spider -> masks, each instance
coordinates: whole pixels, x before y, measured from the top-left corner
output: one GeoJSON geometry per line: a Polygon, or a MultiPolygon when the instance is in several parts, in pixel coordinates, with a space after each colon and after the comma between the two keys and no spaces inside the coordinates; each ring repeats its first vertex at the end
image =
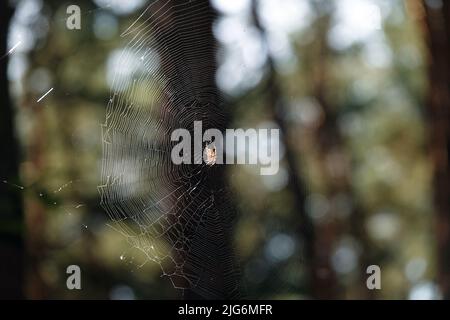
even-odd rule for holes
{"type": "Polygon", "coordinates": [[[205,147],[205,152],[206,156],[205,163],[210,166],[214,165],[216,163],[217,155],[215,146],[211,144],[210,144],[205,147]]]}

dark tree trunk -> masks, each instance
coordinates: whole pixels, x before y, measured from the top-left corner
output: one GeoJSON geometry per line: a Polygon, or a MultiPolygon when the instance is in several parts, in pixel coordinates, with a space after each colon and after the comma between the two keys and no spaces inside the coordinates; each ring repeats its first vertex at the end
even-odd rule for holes
{"type": "Polygon", "coordinates": [[[427,105],[429,128],[429,146],[434,166],[434,202],[436,213],[436,221],[438,248],[438,279],[445,299],[450,299],[450,182],[449,165],[450,133],[449,128],[450,114],[450,1],[442,1],[442,7],[434,7],[427,6],[428,1],[423,1],[423,7],[425,11],[425,35],[429,50],[429,60],[428,64],[429,82],[427,105]]]}
{"type": "MultiPolygon", "coordinates": [[[[177,239],[182,235],[189,240],[179,246],[183,248],[174,252],[174,261],[184,261],[181,272],[185,277],[179,277],[179,273],[169,276],[174,284],[180,287],[186,287],[186,279],[190,284],[184,292],[184,297],[190,299],[213,299],[236,298],[241,296],[239,273],[232,247],[232,230],[235,212],[226,184],[225,165],[208,166],[190,165],[173,166],[174,176],[183,177],[174,181],[177,190],[169,200],[175,203],[177,220],[183,222],[180,230],[173,228],[177,239]]],[[[221,98],[215,80],[217,66],[216,59],[216,41],[212,32],[212,27],[216,14],[208,1],[171,0],[158,2],[151,12],[153,21],[162,34],[154,40],[159,44],[162,70],[168,81],[171,94],[167,96],[163,111],[174,115],[169,119],[164,116],[166,126],[171,129],[186,128],[192,133],[194,121],[202,121],[203,132],[211,127],[225,132],[229,119],[225,111],[225,103],[221,98]]]]}
{"type": "Polygon", "coordinates": [[[7,38],[9,25],[13,12],[12,8],[8,6],[9,1],[0,1],[0,97],[1,101],[0,112],[0,136],[2,140],[0,144],[0,179],[2,180],[0,184],[0,298],[23,298],[23,272],[24,246],[22,232],[23,234],[23,218],[21,194],[21,190],[18,186],[18,146],[15,135],[14,126],[14,114],[11,100],[9,92],[9,85],[7,77],[8,54],[7,53],[7,38]]]}

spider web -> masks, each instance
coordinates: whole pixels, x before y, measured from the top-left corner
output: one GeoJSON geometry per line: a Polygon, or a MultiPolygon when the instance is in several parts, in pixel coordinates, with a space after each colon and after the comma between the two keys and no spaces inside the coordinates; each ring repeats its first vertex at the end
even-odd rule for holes
{"type": "MultiPolygon", "coordinates": [[[[102,206],[131,245],[143,251],[148,258],[161,266],[162,274],[171,280],[175,288],[184,289],[187,297],[220,298],[235,298],[240,296],[238,269],[232,251],[231,232],[234,216],[230,193],[225,186],[223,166],[215,165],[173,165],[170,156],[174,143],[170,139],[172,130],[183,127],[193,132],[193,121],[202,121],[203,130],[210,128],[226,129],[227,121],[223,103],[215,84],[216,58],[216,46],[211,28],[215,15],[207,1],[154,1],[122,35],[129,40],[120,57],[106,113],[106,120],[102,128],[103,150],[101,184],[99,188],[102,206]]],[[[203,156],[192,152],[195,158],[203,156]]]]}

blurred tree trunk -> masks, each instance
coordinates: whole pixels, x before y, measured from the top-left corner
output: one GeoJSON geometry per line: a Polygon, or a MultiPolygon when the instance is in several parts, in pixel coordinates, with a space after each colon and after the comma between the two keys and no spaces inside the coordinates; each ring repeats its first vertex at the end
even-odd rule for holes
{"type": "MultiPolygon", "coordinates": [[[[230,196],[227,191],[224,165],[204,166],[200,170],[198,165],[173,166],[174,177],[182,177],[174,182],[177,186],[176,191],[171,198],[176,207],[176,214],[183,223],[183,231],[173,230],[189,240],[183,245],[183,250],[174,251],[173,259],[183,262],[182,271],[184,278],[174,274],[169,276],[174,284],[179,287],[186,287],[186,279],[192,284],[184,292],[184,299],[222,299],[237,298],[241,296],[238,266],[234,257],[232,246],[232,230],[235,212],[230,196]]],[[[202,121],[203,132],[208,129],[215,128],[224,132],[229,121],[215,81],[217,67],[216,58],[216,42],[212,29],[216,14],[208,1],[200,0],[172,0],[156,2],[150,13],[152,21],[156,23],[161,35],[155,38],[160,47],[161,67],[168,81],[171,94],[167,97],[162,112],[173,114],[173,118],[169,119],[163,115],[169,129],[186,128],[192,132],[194,121],[202,121]],[[187,112],[173,112],[181,107],[186,108],[187,112]]]]}
{"type": "MultiPolygon", "coordinates": [[[[267,61],[268,73],[265,94],[267,95],[268,107],[273,119],[280,129],[281,137],[285,150],[286,168],[288,172],[289,176],[288,186],[294,198],[295,209],[300,219],[298,229],[299,242],[303,244],[302,261],[302,265],[305,270],[305,277],[301,285],[304,289],[306,294],[316,298],[320,297],[320,293],[316,289],[320,287],[317,283],[315,260],[315,249],[316,239],[314,227],[312,219],[307,213],[305,209],[305,203],[306,193],[304,189],[304,183],[300,175],[298,159],[296,159],[295,149],[292,144],[294,140],[289,137],[289,127],[284,117],[288,111],[286,107],[281,87],[279,86],[274,58],[268,53],[267,61]]],[[[261,23],[258,13],[259,0],[252,0],[252,14],[254,23],[256,27],[261,33],[262,39],[267,45],[268,42],[266,28],[261,23]]]]}
{"type": "Polygon", "coordinates": [[[340,234],[341,229],[333,203],[334,197],[349,190],[343,190],[346,186],[346,176],[348,170],[345,156],[341,149],[342,138],[337,125],[336,107],[329,103],[327,96],[328,72],[328,67],[330,52],[327,41],[328,34],[331,22],[331,11],[328,4],[321,1],[315,1],[314,6],[319,17],[316,21],[316,28],[317,32],[315,46],[311,53],[316,56],[316,63],[311,68],[311,88],[313,96],[322,109],[323,115],[315,136],[317,143],[317,164],[321,169],[325,183],[324,194],[330,204],[330,209],[326,214],[326,218],[316,224],[316,231],[318,235],[316,243],[316,269],[315,273],[316,281],[316,291],[319,298],[324,299],[334,299],[338,297],[338,284],[336,274],[331,264],[333,251],[340,234]]]}
{"type": "Polygon", "coordinates": [[[429,75],[428,101],[429,141],[429,146],[434,166],[434,202],[436,213],[436,222],[439,260],[438,267],[438,278],[444,298],[450,300],[450,182],[449,165],[450,133],[449,129],[450,113],[450,1],[444,1],[440,2],[422,1],[422,7],[424,15],[423,24],[425,31],[425,36],[429,51],[428,71],[429,75]]]}
{"type": "Polygon", "coordinates": [[[15,299],[23,297],[23,262],[24,256],[23,227],[23,215],[21,193],[21,189],[17,186],[19,173],[18,162],[18,144],[16,140],[14,126],[14,115],[13,108],[9,92],[9,85],[7,75],[8,55],[7,42],[7,38],[9,26],[12,16],[14,10],[8,5],[9,1],[0,1],[0,96],[1,100],[0,115],[0,136],[2,140],[0,144],[1,151],[0,164],[0,177],[3,181],[0,184],[0,298],[13,298],[15,299]]]}
{"type": "MultiPolygon", "coordinates": [[[[364,235],[362,217],[359,210],[352,204],[352,210],[344,224],[339,215],[338,199],[343,196],[347,199],[353,199],[351,180],[350,160],[346,156],[340,131],[337,124],[337,110],[327,97],[328,71],[328,63],[331,52],[327,42],[328,34],[331,24],[333,5],[326,1],[314,1],[313,5],[319,18],[315,21],[316,38],[311,49],[312,61],[320,61],[309,68],[311,83],[311,94],[319,104],[323,111],[322,121],[315,134],[315,139],[317,143],[317,164],[321,169],[325,183],[323,193],[330,205],[325,221],[314,223],[306,211],[305,202],[306,194],[303,182],[298,169],[299,164],[296,159],[295,149],[289,136],[289,128],[284,117],[288,111],[285,104],[277,75],[273,57],[269,53],[268,60],[268,78],[266,91],[275,121],[281,129],[283,143],[285,147],[287,169],[289,173],[289,186],[296,200],[296,210],[299,214],[301,226],[299,232],[300,241],[305,244],[304,249],[303,262],[306,266],[306,289],[308,294],[317,299],[334,299],[340,297],[341,292],[336,273],[331,263],[333,253],[340,237],[346,231],[362,242],[364,248],[367,241],[364,235]]],[[[365,267],[368,253],[364,252],[362,259],[363,267],[359,270],[358,285],[358,296],[370,297],[365,286],[365,267]]],[[[258,0],[253,0],[253,14],[256,27],[261,31],[264,41],[267,41],[266,31],[258,19],[257,10],[258,0]]]]}
{"type": "Polygon", "coordinates": [[[339,106],[332,102],[328,93],[332,83],[329,76],[330,70],[330,61],[332,53],[328,43],[328,36],[332,24],[334,5],[325,0],[312,2],[318,17],[315,23],[317,32],[315,43],[311,53],[315,58],[311,61],[320,61],[311,66],[310,74],[312,95],[321,107],[323,112],[322,118],[317,130],[315,138],[317,142],[317,164],[321,169],[325,183],[323,191],[330,205],[324,222],[317,223],[316,230],[317,234],[316,249],[317,253],[316,260],[318,292],[321,298],[334,299],[342,296],[343,292],[334,269],[331,263],[332,257],[340,239],[347,234],[359,242],[362,250],[357,271],[356,290],[355,297],[372,298],[373,292],[366,289],[366,267],[371,264],[371,252],[367,250],[368,241],[364,228],[364,217],[361,210],[356,202],[351,182],[352,178],[351,157],[345,149],[344,139],[338,124],[339,106]],[[349,212],[344,214],[339,204],[341,198],[345,201],[353,201],[349,205],[349,212]]]}

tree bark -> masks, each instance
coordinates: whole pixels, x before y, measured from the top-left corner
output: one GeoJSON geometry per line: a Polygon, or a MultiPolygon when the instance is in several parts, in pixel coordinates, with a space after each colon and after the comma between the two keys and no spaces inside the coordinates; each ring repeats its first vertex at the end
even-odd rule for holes
{"type": "MultiPolygon", "coordinates": [[[[190,165],[172,166],[174,176],[183,177],[175,182],[176,191],[169,201],[176,205],[174,221],[184,221],[182,228],[172,228],[178,238],[182,235],[189,240],[181,245],[182,250],[174,250],[173,260],[183,262],[181,273],[185,276],[179,277],[180,271],[169,276],[176,286],[185,287],[184,298],[191,299],[210,299],[239,298],[242,294],[237,263],[234,257],[232,245],[232,231],[235,212],[226,183],[225,165],[208,166],[190,165]]],[[[166,126],[170,129],[184,128],[189,130],[192,136],[194,121],[202,121],[203,132],[208,129],[215,128],[225,132],[229,119],[225,110],[225,103],[221,98],[215,80],[215,74],[217,69],[216,56],[216,42],[212,29],[216,14],[208,1],[171,0],[157,2],[152,11],[151,19],[161,31],[161,35],[154,40],[158,43],[162,71],[169,83],[168,87],[171,93],[167,95],[163,109],[164,113],[173,115],[172,119],[162,116],[166,126]],[[180,112],[179,107],[185,108],[185,112],[180,112]]]]}
{"type": "Polygon", "coordinates": [[[429,84],[427,102],[427,109],[429,133],[429,148],[431,157],[434,164],[434,206],[436,213],[436,224],[438,248],[438,279],[444,299],[450,299],[450,181],[449,167],[450,133],[449,127],[450,115],[450,2],[442,1],[442,7],[430,7],[426,1],[422,1],[422,7],[424,14],[423,24],[426,42],[428,46],[428,66],[429,84]]]}

